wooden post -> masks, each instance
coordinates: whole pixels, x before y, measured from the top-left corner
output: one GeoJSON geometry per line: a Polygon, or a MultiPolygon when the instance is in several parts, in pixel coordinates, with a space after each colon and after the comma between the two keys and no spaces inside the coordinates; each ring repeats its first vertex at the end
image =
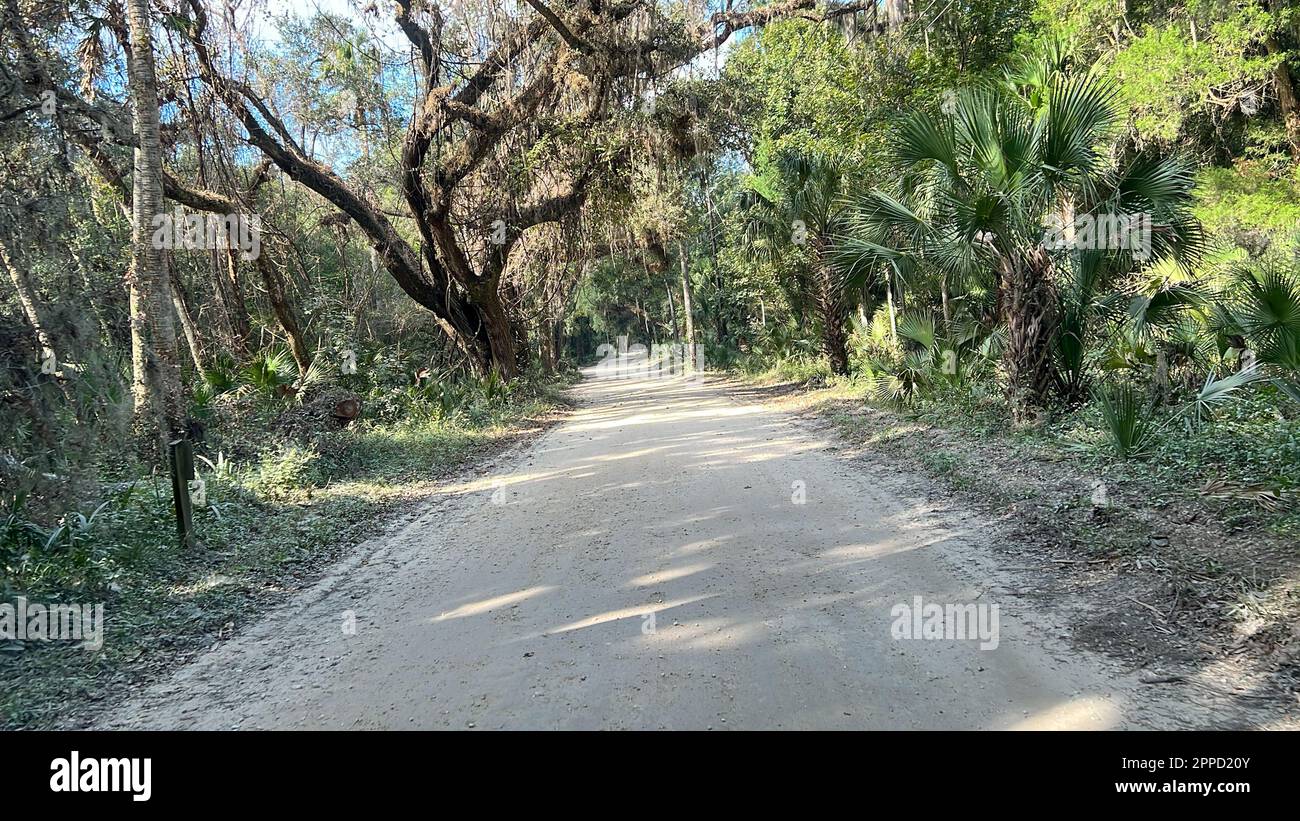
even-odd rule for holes
{"type": "Polygon", "coordinates": [[[194,539],[192,511],[189,487],[189,483],[194,477],[194,469],[192,445],[188,439],[183,438],[169,443],[169,457],[172,481],[172,486],[177,522],[178,540],[181,548],[194,548],[194,539]]]}

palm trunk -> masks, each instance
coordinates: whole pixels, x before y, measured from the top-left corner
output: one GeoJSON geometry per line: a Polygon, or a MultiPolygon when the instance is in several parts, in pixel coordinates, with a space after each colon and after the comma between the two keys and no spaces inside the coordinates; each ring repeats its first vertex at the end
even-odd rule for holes
{"type": "Polygon", "coordinates": [[[847,334],[845,328],[847,313],[842,291],[835,279],[833,271],[824,258],[824,249],[819,246],[815,250],[815,262],[817,281],[816,299],[822,327],[822,347],[829,360],[832,372],[838,375],[847,375],[849,371],[847,348],[847,334]]]}
{"type": "Polygon", "coordinates": [[[148,0],[127,0],[127,15],[132,54],[127,69],[137,146],[134,152],[132,262],[129,275],[133,376],[132,392],[136,427],[146,454],[162,455],[169,437],[184,430],[176,335],[170,302],[169,274],[160,250],[153,242],[154,218],[163,211],[162,158],[160,141],[157,90],[148,0]]]}
{"type": "Polygon", "coordinates": [[[1041,246],[1027,253],[1004,257],[999,264],[1003,284],[1005,316],[1008,328],[1008,340],[1004,360],[1007,379],[1008,401],[1016,421],[1027,421],[1049,401],[1055,377],[1053,352],[1057,321],[1056,302],[1049,276],[1051,259],[1041,246]]]}

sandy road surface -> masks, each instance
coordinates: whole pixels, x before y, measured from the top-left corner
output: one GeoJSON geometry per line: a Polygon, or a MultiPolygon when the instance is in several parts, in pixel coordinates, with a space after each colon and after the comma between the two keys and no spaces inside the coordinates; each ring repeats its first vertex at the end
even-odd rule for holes
{"type": "Polygon", "coordinates": [[[1061,627],[1009,592],[1018,582],[994,559],[977,516],[924,502],[915,477],[872,475],[836,454],[824,437],[780,413],[730,397],[725,387],[676,379],[638,380],[596,375],[575,389],[581,404],[567,420],[531,444],[507,454],[476,481],[448,487],[408,524],[361,548],[313,588],[103,717],[99,726],[169,728],[1082,728],[1207,726],[1210,713],[1155,699],[1168,697],[1063,642],[1061,627]],[[997,648],[981,649],[979,640],[895,640],[891,609],[918,596],[926,602],[999,605],[997,648]]]}

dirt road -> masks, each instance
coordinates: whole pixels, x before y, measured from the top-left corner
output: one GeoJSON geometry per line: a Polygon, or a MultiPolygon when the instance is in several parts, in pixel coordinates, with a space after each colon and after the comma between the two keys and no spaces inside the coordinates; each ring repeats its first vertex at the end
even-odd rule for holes
{"type": "Polygon", "coordinates": [[[315,587],[102,718],[100,726],[170,728],[1086,728],[1210,726],[1212,713],[1167,701],[1169,689],[1142,685],[1104,660],[1070,648],[1061,626],[1013,591],[1025,581],[998,563],[978,516],[929,504],[916,477],[872,475],[838,454],[827,437],[780,413],[734,397],[725,386],[670,379],[590,378],[574,390],[581,406],[543,437],[502,457],[477,481],[450,486],[411,522],[359,550],[315,587]],[[917,596],[925,604],[978,606],[960,612],[997,615],[996,639],[896,637],[917,624],[917,596]]]}

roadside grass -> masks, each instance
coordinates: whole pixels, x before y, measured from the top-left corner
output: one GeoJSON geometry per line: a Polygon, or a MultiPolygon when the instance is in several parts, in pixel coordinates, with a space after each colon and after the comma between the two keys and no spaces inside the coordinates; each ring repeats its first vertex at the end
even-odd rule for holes
{"type": "Polygon", "coordinates": [[[779,383],[792,382],[816,385],[826,385],[836,380],[824,358],[801,356],[782,357],[774,361],[755,355],[741,360],[735,367],[735,372],[743,374],[747,381],[754,385],[765,386],[779,383]]]}
{"type": "Polygon", "coordinates": [[[67,513],[62,521],[77,523],[59,542],[45,545],[51,530],[38,528],[13,509],[0,535],[8,570],[0,580],[1,601],[24,595],[30,602],[105,603],[104,647],[96,652],[70,642],[0,641],[0,727],[9,728],[61,727],[91,715],[95,704],[160,675],[235,633],[271,606],[311,582],[318,573],[403,512],[415,510],[443,478],[541,426],[564,401],[560,384],[545,384],[485,402],[466,403],[449,415],[429,406],[409,406],[405,421],[360,421],[351,427],[314,436],[307,442],[265,436],[265,430],[240,433],[264,441],[262,451],[241,464],[214,460],[215,468],[201,461],[196,466],[205,483],[208,506],[194,509],[199,548],[189,551],[178,548],[168,476],[156,474],[115,489],[90,503],[99,508],[94,517],[67,513]]]}
{"type": "MultiPolygon", "coordinates": [[[[823,406],[841,431],[866,444],[919,443],[927,430],[938,429],[958,435],[966,443],[995,448],[1028,460],[1069,461],[1119,486],[1131,488],[1157,504],[1177,499],[1211,504],[1236,526],[1260,529],[1281,537],[1300,537],[1300,408],[1268,387],[1217,410],[1214,419],[1195,426],[1172,414],[1160,419],[1147,452],[1125,460],[1111,452],[1100,408],[1094,401],[1036,426],[1015,427],[999,398],[980,385],[951,386],[906,406],[882,406],[872,402],[866,379],[841,378],[820,389],[814,382],[803,404],[823,406]],[[847,410],[869,406],[878,413],[870,418],[847,410]],[[880,414],[886,414],[893,420],[883,424],[880,414]]],[[[935,474],[961,474],[942,444],[925,437],[923,463],[935,474]]],[[[765,385],[782,381],[774,371],[744,380],[765,385]]]]}

